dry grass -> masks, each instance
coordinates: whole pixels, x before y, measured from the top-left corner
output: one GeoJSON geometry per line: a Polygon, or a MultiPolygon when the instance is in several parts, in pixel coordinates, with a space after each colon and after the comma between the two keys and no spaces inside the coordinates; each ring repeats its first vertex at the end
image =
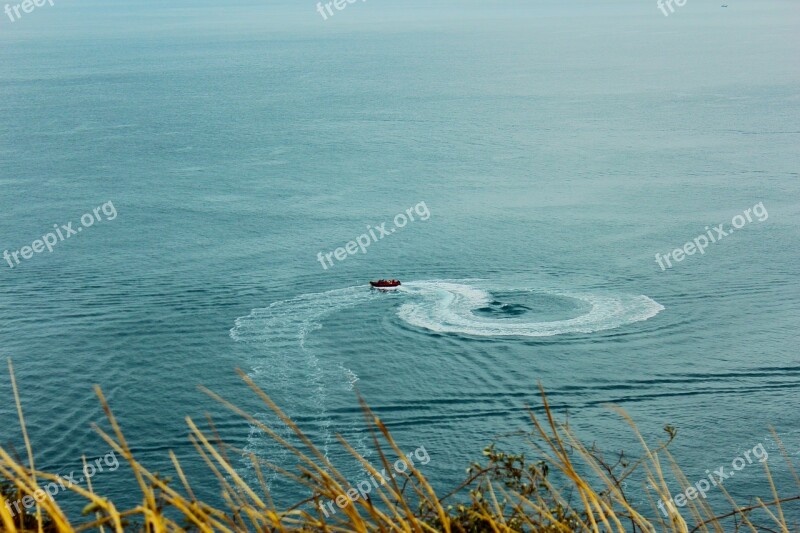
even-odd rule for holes
{"type": "MultiPolygon", "coordinates": [[[[666,448],[675,434],[668,428],[670,439],[651,448],[624,413],[642,448],[641,459],[630,462],[622,455],[612,465],[595,449],[584,446],[565,425],[556,421],[542,391],[543,415],[529,414],[533,428],[528,438],[537,460],[531,464],[523,455],[509,455],[487,447],[484,463],[471,466],[466,483],[448,495],[438,496],[424,475],[411,464],[407,475],[401,475],[372,492],[371,500],[360,499],[326,518],[316,505],[346,493],[351,483],[286,415],[241,371],[242,379],[296,436],[296,445],[210,390],[205,392],[288,449],[296,459],[296,468],[290,472],[251,455],[258,484],[247,484],[229,458],[239,459],[247,453],[223,444],[212,429],[206,433],[187,417],[192,444],[219,481],[223,504],[215,506],[199,501],[175,454],[169,452],[179,483],[174,484],[144,467],[136,460],[101,390],[96,391],[112,429],[108,433],[95,428],[116,453],[127,461],[135,479],[129,491],[141,493],[139,506],[122,509],[89,487],[69,487],[87,503],[80,521],[73,524],[55,500],[43,497],[29,513],[14,516],[5,503],[37,492],[43,482],[56,481],[56,476],[36,469],[10,361],[14,394],[27,452],[26,462],[0,447],[0,480],[6,484],[0,495],[0,530],[9,532],[148,531],[248,532],[252,531],[389,532],[417,533],[438,531],[471,532],[541,531],[546,532],[658,532],[791,531],[783,508],[799,497],[778,498],[766,461],[763,466],[773,492],[765,499],[740,508],[729,496],[731,511],[717,518],[702,497],[692,501],[667,521],[655,508],[655,500],[669,498],[664,465],[685,488],[688,483],[666,448]],[[287,509],[276,508],[264,479],[269,469],[306,488],[311,497],[287,509]],[[650,505],[645,509],[634,509],[625,493],[626,480],[635,472],[647,476],[650,505]],[[753,524],[753,511],[769,523],[753,524]]],[[[381,465],[373,466],[340,437],[341,444],[375,477],[380,467],[390,471],[393,459],[404,456],[379,418],[361,402],[381,465]]]]}

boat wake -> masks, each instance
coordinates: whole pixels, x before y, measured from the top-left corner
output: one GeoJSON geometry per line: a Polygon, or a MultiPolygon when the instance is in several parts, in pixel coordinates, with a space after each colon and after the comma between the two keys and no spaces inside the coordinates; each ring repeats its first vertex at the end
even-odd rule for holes
{"type": "MultiPolygon", "coordinates": [[[[393,295],[372,291],[365,285],[302,295],[253,310],[250,314],[237,319],[229,334],[241,348],[250,367],[249,376],[277,401],[287,415],[304,428],[326,455],[334,434],[350,428],[333,427],[334,416],[327,407],[352,389],[359,378],[345,363],[309,339],[331,315],[351,308],[378,304],[384,307],[398,301],[396,315],[406,324],[429,331],[470,336],[535,337],[590,333],[616,328],[651,318],[665,308],[643,295],[557,292],[515,287],[490,286],[488,282],[477,280],[432,280],[406,283],[393,295]]],[[[287,466],[295,460],[284,448],[273,444],[271,439],[253,425],[246,449],[260,457],[269,457],[274,464],[287,466]]],[[[269,412],[257,417],[287,440],[292,438],[292,431],[269,412]]],[[[363,441],[354,443],[362,454],[370,455],[366,435],[363,441]]]]}
{"type": "MultiPolygon", "coordinates": [[[[375,295],[362,286],[301,295],[290,299],[275,302],[267,307],[253,309],[250,314],[236,319],[234,327],[230,331],[231,338],[241,346],[250,367],[248,375],[276,401],[287,416],[301,426],[327,458],[334,434],[342,428],[334,428],[328,406],[336,395],[353,390],[359,377],[341,361],[318,355],[308,342],[311,334],[322,327],[322,321],[332,313],[362,304],[375,295]]],[[[284,446],[279,446],[253,423],[244,449],[258,457],[269,457],[272,463],[287,468],[297,460],[284,446]]],[[[294,432],[271,412],[256,413],[256,418],[288,442],[293,442],[294,432]]],[[[275,472],[263,472],[270,490],[280,491],[281,477],[275,472]]],[[[258,482],[253,465],[244,459],[242,473],[254,483],[258,482]]],[[[369,451],[363,438],[352,442],[363,456],[369,456],[369,451]]]]}
{"type": "MultiPolygon", "coordinates": [[[[651,318],[665,308],[645,295],[578,293],[551,291],[540,291],[530,288],[502,288],[499,290],[525,298],[537,297],[556,298],[567,301],[572,300],[572,305],[582,311],[580,315],[565,319],[540,321],[526,319],[521,312],[512,314],[517,316],[498,318],[477,314],[476,311],[491,310],[493,306],[502,305],[493,299],[491,291],[475,285],[461,282],[437,281],[422,281],[407,283],[402,290],[415,298],[413,302],[403,303],[398,312],[399,317],[411,325],[437,332],[479,336],[508,336],[541,337],[569,334],[590,333],[611,329],[651,318]]],[[[516,308],[529,309],[517,304],[516,308]]],[[[507,309],[511,304],[501,306],[507,309]]]]}

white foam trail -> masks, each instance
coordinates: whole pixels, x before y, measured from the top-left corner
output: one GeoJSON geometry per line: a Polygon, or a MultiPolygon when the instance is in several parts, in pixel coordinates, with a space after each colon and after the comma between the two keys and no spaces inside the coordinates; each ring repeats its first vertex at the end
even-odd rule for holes
{"type": "MultiPolygon", "coordinates": [[[[375,296],[364,286],[303,295],[274,303],[265,308],[254,309],[249,315],[238,318],[230,332],[231,339],[248,345],[251,370],[248,374],[280,403],[283,411],[291,418],[298,416],[313,416],[321,439],[317,444],[326,456],[333,437],[331,419],[327,411],[328,390],[333,384],[351,391],[358,377],[337,361],[318,357],[307,345],[308,337],[322,326],[321,321],[332,312],[354,306],[375,296]]],[[[261,457],[269,457],[272,462],[286,466],[294,460],[284,447],[273,446],[270,438],[253,426],[248,437],[247,450],[261,457]]],[[[269,412],[258,417],[285,439],[292,439],[292,431],[269,412]]],[[[270,482],[278,476],[270,474],[270,482]]]]}
{"type": "MultiPolygon", "coordinates": [[[[644,295],[609,295],[590,293],[547,293],[575,299],[589,305],[589,311],[577,317],[565,320],[538,322],[509,319],[498,320],[475,315],[474,310],[489,305],[492,296],[485,290],[470,284],[440,281],[425,281],[406,284],[404,291],[414,297],[414,301],[403,304],[398,311],[398,316],[409,324],[437,332],[462,334],[476,336],[515,336],[540,337],[579,333],[589,333],[616,328],[639,321],[646,320],[658,314],[665,307],[644,295]]],[[[515,289],[529,293],[532,289],[515,289]]]]}
{"type": "MultiPolygon", "coordinates": [[[[251,367],[250,376],[281,403],[281,407],[288,416],[313,416],[323,442],[318,444],[327,453],[328,443],[332,441],[332,422],[325,406],[333,387],[351,390],[359,377],[334,357],[318,357],[308,345],[309,336],[322,327],[322,321],[330,314],[388,296],[370,290],[365,285],[323,292],[307,294],[274,303],[265,308],[254,309],[249,315],[238,318],[229,333],[233,340],[247,344],[251,367]]],[[[481,280],[433,281],[409,282],[401,288],[400,299],[404,301],[398,311],[398,317],[410,324],[433,331],[478,336],[517,336],[538,337],[574,333],[590,333],[614,328],[650,318],[665,308],[648,297],[639,295],[572,294],[542,291],[549,294],[574,298],[584,303],[589,312],[571,319],[546,322],[535,322],[522,319],[494,319],[473,314],[475,310],[490,305],[492,298],[481,280]]],[[[249,434],[247,449],[278,464],[289,464],[294,460],[283,447],[273,446],[269,438],[254,426],[249,434]]],[[[259,418],[285,438],[291,438],[291,430],[271,415],[265,414],[259,418]]],[[[531,293],[533,289],[522,288],[503,288],[503,292],[531,293]]],[[[360,452],[369,454],[366,439],[360,452]]]]}
{"type": "Polygon", "coordinates": [[[339,363],[339,368],[345,378],[346,382],[346,390],[353,391],[355,387],[355,385],[360,379],[357,374],[350,369],[345,367],[342,363],[339,363]]]}

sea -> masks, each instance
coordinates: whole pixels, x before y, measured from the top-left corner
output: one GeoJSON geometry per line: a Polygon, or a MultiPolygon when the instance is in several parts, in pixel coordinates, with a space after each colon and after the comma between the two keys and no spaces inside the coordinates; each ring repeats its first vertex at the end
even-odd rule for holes
{"type": "MultiPolygon", "coordinates": [[[[359,398],[386,424],[401,451],[425,450],[431,461],[418,467],[442,495],[456,487],[489,444],[536,459],[530,415],[542,417],[543,390],[554,414],[585,444],[635,460],[644,454],[636,433],[619,411],[627,412],[650,447],[668,440],[667,425],[678,431],[669,449],[691,483],[763,445],[779,493],[793,497],[798,490],[786,461],[800,467],[800,363],[797,334],[800,317],[800,121],[799,4],[793,0],[689,0],[663,13],[655,1],[355,1],[322,16],[314,1],[250,1],[54,0],[16,18],[0,13],[0,252],[8,252],[0,262],[0,446],[27,457],[6,361],[11,360],[37,467],[66,475],[113,450],[97,431],[111,431],[94,386],[101,389],[137,460],[154,471],[175,475],[168,451],[174,451],[199,498],[220,503],[220,485],[191,442],[187,418],[225,442],[239,475],[255,480],[250,455],[290,470],[299,462],[253,421],[291,440],[291,431],[241,378],[260,388],[355,485],[366,475],[338,440],[345,439],[371,462],[379,456],[359,398]],[[396,292],[371,290],[369,280],[401,279],[396,292]],[[210,391],[253,415],[249,422],[209,395],[210,391]],[[782,458],[772,426],[787,452],[782,458]]],[[[723,486],[739,502],[772,497],[761,461],[747,462],[723,486]]],[[[124,507],[141,501],[126,467],[94,474],[92,485],[124,507]]],[[[278,503],[293,504],[309,494],[269,471],[266,480],[278,503]]],[[[627,480],[632,500],[649,508],[644,479],[627,480]]],[[[82,503],[63,493],[58,501],[78,519],[82,503]]],[[[729,505],[717,487],[707,501],[722,513],[729,505]]],[[[800,520],[800,508],[786,505],[786,517],[800,520]]]]}

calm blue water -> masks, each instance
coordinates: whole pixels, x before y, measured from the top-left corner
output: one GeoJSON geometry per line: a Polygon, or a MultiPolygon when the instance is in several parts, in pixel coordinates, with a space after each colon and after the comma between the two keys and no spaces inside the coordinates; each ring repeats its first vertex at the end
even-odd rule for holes
{"type": "MultiPolygon", "coordinates": [[[[203,384],[270,422],[271,418],[233,372],[241,367],[358,482],[361,475],[335,441],[340,432],[365,454],[372,454],[354,389],[360,391],[408,451],[424,445],[432,460],[423,470],[443,492],[456,485],[488,441],[527,427],[526,405],[536,406],[539,381],[579,435],[609,450],[639,451],[636,440],[608,403],[625,407],[649,439],[661,438],[665,423],[680,428],[674,451],[692,481],[764,441],[770,422],[780,431],[791,454],[800,451],[800,358],[797,351],[800,202],[798,4],[788,1],[718,3],[692,0],[665,18],[653,2],[444,4],[356,3],[324,22],[311,3],[239,3],[229,8],[189,2],[57,2],[14,21],[0,20],[0,250],[16,251],[110,200],[117,214],[12,268],[0,262],[0,355],[13,358],[38,463],[57,472],[77,470],[82,453],[94,457],[109,451],[89,426],[104,419],[91,385],[103,387],[139,459],[155,470],[170,471],[167,450],[175,450],[200,495],[213,498],[219,490],[188,441],[185,415],[199,421],[210,411],[224,439],[284,466],[295,464],[280,449],[196,389],[203,384]],[[768,213],[664,272],[654,260],[761,202],[768,213]],[[325,271],[317,252],[328,253],[424,201],[430,217],[418,219],[325,271]],[[401,278],[406,286],[394,294],[371,293],[365,282],[381,277],[401,278]]],[[[8,378],[0,378],[0,442],[22,446],[8,378]]],[[[769,494],[758,464],[725,485],[737,498],[769,494]]],[[[135,505],[122,470],[95,478],[102,491],[135,505]]],[[[769,461],[779,485],[793,491],[792,479],[775,452],[769,461]]],[[[287,500],[303,496],[273,481],[287,500]]]]}

